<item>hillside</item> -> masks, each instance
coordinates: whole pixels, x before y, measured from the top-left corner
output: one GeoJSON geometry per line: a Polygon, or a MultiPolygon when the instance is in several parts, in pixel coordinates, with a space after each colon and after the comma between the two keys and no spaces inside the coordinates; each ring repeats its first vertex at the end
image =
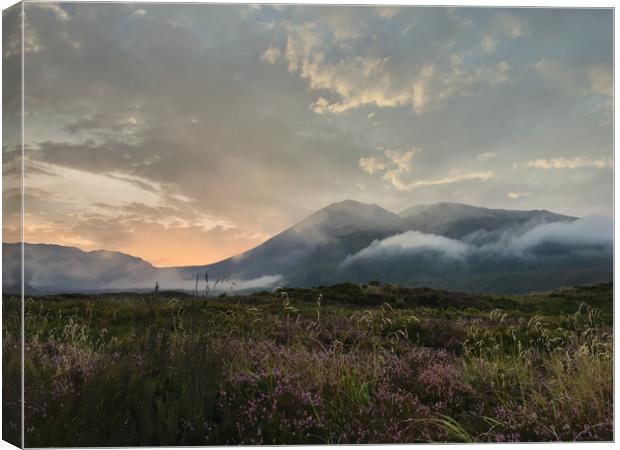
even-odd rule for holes
{"type": "Polygon", "coordinates": [[[399,215],[407,224],[406,228],[426,233],[436,234],[454,239],[462,239],[475,233],[484,232],[502,233],[511,230],[524,231],[545,223],[576,220],[577,218],[558,214],[543,210],[520,211],[516,210],[493,209],[478,207],[462,204],[444,202],[435,204],[417,205],[400,212],[399,215]]]}
{"type": "MultiPolygon", "coordinates": [[[[612,256],[613,246],[611,220],[596,217],[579,219],[542,210],[522,211],[493,209],[450,203],[415,206],[396,214],[378,206],[349,200],[329,205],[249,251],[211,265],[170,268],[155,268],[143,260],[116,252],[83,252],[77,249],[46,244],[26,244],[26,283],[29,293],[150,290],[157,282],[166,289],[193,290],[196,274],[202,279],[207,271],[211,280],[227,279],[218,286],[224,290],[252,291],[282,285],[302,287],[348,282],[362,283],[375,280],[405,285],[495,293],[521,293],[577,284],[609,281],[612,277],[612,256]]],[[[4,244],[3,288],[14,291],[19,272],[19,245],[4,244]]]]}

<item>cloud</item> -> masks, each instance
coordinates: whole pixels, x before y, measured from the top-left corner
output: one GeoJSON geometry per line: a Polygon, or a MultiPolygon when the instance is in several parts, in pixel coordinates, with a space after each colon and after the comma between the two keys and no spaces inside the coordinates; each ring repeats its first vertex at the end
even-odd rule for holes
{"type": "Polygon", "coordinates": [[[498,39],[494,38],[493,36],[487,35],[483,37],[483,38],[480,45],[485,53],[491,53],[495,52],[499,42],[498,39]]]}
{"type": "Polygon", "coordinates": [[[309,72],[313,67],[313,60],[322,58],[321,54],[313,54],[313,50],[321,43],[322,38],[317,25],[312,23],[305,23],[296,25],[285,24],[288,33],[286,51],[285,55],[288,62],[288,72],[294,72],[301,70],[302,77],[308,77],[309,72]]]}
{"type": "Polygon", "coordinates": [[[505,12],[507,13],[503,13],[497,14],[495,19],[498,29],[498,31],[507,37],[512,39],[517,38],[521,36],[525,33],[525,26],[522,20],[518,17],[513,14],[505,12]]]}
{"type": "Polygon", "coordinates": [[[483,257],[538,258],[538,251],[544,244],[554,244],[571,247],[574,252],[588,251],[587,247],[602,246],[611,249],[613,237],[613,222],[610,218],[591,216],[579,220],[545,223],[534,223],[506,230],[500,233],[494,232],[479,231],[461,241],[431,234],[426,234],[415,231],[410,231],[372,242],[369,246],[347,257],[341,265],[342,268],[355,263],[391,259],[426,251],[438,252],[444,257],[466,263],[470,259],[483,257]]]}
{"type": "Polygon", "coordinates": [[[468,181],[487,181],[495,176],[494,172],[490,171],[480,171],[468,172],[454,171],[447,176],[431,179],[417,181],[409,183],[404,183],[398,180],[391,179],[395,188],[401,191],[407,191],[421,187],[451,184],[468,181]]]}
{"type": "Polygon", "coordinates": [[[395,17],[398,13],[399,12],[399,8],[393,7],[381,7],[383,8],[378,8],[377,13],[378,16],[385,19],[391,19],[395,17]]]}
{"type": "Polygon", "coordinates": [[[434,104],[438,105],[450,98],[461,96],[467,97],[472,96],[485,89],[506,83],[510,80],[509,74],[511,67],[507,62],[502,61],[493,66],[479,66],[474,68],[467,65],[462,55],[454,53],[449,56],[450,65],[446,70],[440,71],[436,65],[427,65],[419,72],[417,77],[413,82],[413,88],[411,92],[411,103],[415,112],[421,114],[434,104]]]}
{"type": "Polygon", "coordinates": [[[264,275],[253,279],[245,280],[233,279],[228,282],[233,291],[236,290],[242,291],[247,290],[254,290],[268,288],[276,286],[282,279],[282,275],[264,275]]]}
{"type": "Polygon", "coordinates": [[[390,149],[386,149],[384,152],[387,158],[393,166],[395,171],[400,174],[401,173],[407,172],[411,169],[412,159],[414,155],[421,150],[417,148],[412,148],[406,151],[401,151],[390,149]]]}
{"type": "MultiPolygon", "coordinates": [[[[439,105],[452,97],[476,95],[488,88],[509,82],[510,65],[504,60],[488,65],[471,65],[463,55],[449,51],[436,52],[436,58],[424,61],[412,61],[404,74],[399,72],[402,63],[390,57],[378,57],[372,46],[365,48],[362,42],[356,42],[356,51],[344,51],[340,48],[334,50],[334,39],[341,40],[333,30],[327,31],[311,21],[294,25],[286,22],[287,39],[286,58],[288,62],[288,71],[307,81],[312,91],[328,91],[331,98],[322,95],[310,105],[310,109],[317,113],[342,114],[369,105],[385,108],[408,107],[420,115],[430,107],[439,105]]],[[[453,14],[451,18],[460,24],[460,18],[453,14]]],[[[358,36],[348,36],[354,40],[358,36]]]]}
{"type": "Polygon", "coordinates": [[[515,163],[513,167],[516,169],[532,168],[545,170],[556,169],[568,169],[591,168],[596,168],[600,169],[609,168],[613,168],[613,162],[611,158],[598,158],[582,157],[566,158],[562,157],[560,158],[540,159],[532,160],[520,165],[515,163]]]}
{"type": "MultiPolygon", "coordinates": [[[[479,9],[403,8],[390,20],[377,17],[378,7],[262,6],[259,10],[230,5],[138,5],[147,13],[140,21],[131,15],[138,6],[104,3],[59,4],[67,15],[27,2],[26,59],[28,167],[30,192],[47,193],[28,202],[29,236],[46,241],[115,248],[164,265],[205,262],[243,250],[283,230],[327,204],[351,197],[401,210],[411,205],[413,182],[453,182],[466,174],[488,171],[498,174],[489,182],[416,190],[416,202],[458,201],[501,207],[507,192],[519,191],[498,160],[487,160],[482,167],[469,166],[476,155],[489,149],[520,155],[520,163],[540,158],[540,147],[549,155],[610,156],[613,147],[611,123],[600,119],[612,111],[605,93],[610,91],[613,22],[609,11],[503,10],[520,18],[523,34],[514,40],[499,30],[493,11],[479,9]],[[384,153],[385,146],[405,152],[413,142],[426,152],[412,157],[406,171],[384,153]],[[544,75],[533,66],[539,60],[556,61],[559,75],[544,75]],[[359,157],[376,157],[373,177],[363,175],[359,157]],[[35,163],[53,164],[57,179],[41,176],[37,190],[35,172],[50,168],[35,163]],[[260,58],[271,47],[281,50],[274,67],[260,58]],[[485,52],[480,44],[485,35],[497,40],[496,52],[485,52]],[[571,74],[578,89],[560,86],[561,72],[571,74]],[[61,180],[64,168],[80,172],[69,176],[73,185],[61,180]],[[208,228],[208,221],[216,219],[232,227],[208,228]],[[91,184],[102,177],[112,194],[91,184]],[[126,188],[129,200],[118,194],[126,188]]],[[[520,207],[557,209],[574,214],[610,211],[613,171],[582,171],[577,174],[532,172],[538,182],[535,198],[521,198],[520,207]]],[[[19,144],[19,96],[14,88],[6,92],[4,125],[8,146],[19,144]]],[[[16,81],[20,78],[20,33],[12,34],[7,26],[5,68],[16,81]]]]}
{"type": "MultiPolygon", "coordinates": [[[[383,173],[383,179],[387,181],[398,191],[408,191],[419,187],[428,186],[443,185],[475,180],[482,181],[486,181],[494,177],[494,172],[490,171],[476,171],[466,172],[459,170],[450,172],[448,176],[410,182],[404,181],[402,176],[412,170],[413,156],[420,152],[421,148],[413,147],[405,151],[401,150],[387,149],[383,150],[384,157],[377,156],[361,157],[358,163],[360,168],[371,175],[378,173],[383,173]]],[[[484,156],[490,160],[490,155],[495,155],[489,153],[484,156]]]]}
{"type": "Polygon", "coordinates": [[[28,163],[27,193],[34,198],[28,198],[28,218],[24,225],[29,242],[58,242],[88,250],[98,249],[119,250],[146,258],[157,265],[203,264],[220,260],[258,245],[267,239],[270,235],[235,225],[228,219],[217,214],[211,214],[198,208],[194,199],[187,197],[170,187],[138,176],[112,172],[97,174],[47,163],[28,163]],[[79,185],[79,196],[75,191],[79,185]],[[33,168],[41,168],[34,173],[33,168]]]}
{"type": "Polygon", "coordinates": [[[389,173],[400,174],[411,171],[413,156],[421,151],[421,149],[413,147],[408,150],[384,149],[383,151],[384,157],[373,156],[360,158],[359,165],[362,169],[370,174],[385,171],[389,173]]]}
{"type": "Polygon", "coordinates": [[[412,160],[414,155],[422,150],[418,148],[413,147],[407,150],[384,149],[383,153],[384,157],[373,156],[360,158],[359,165],[363,170],[372,175],[376,173],[383,172],[383,178],[391,182],[393,186],[398,188],[402,185],[399,176],[410,171],[412,167],[412,160]]]}
{"type": "Polygon", "coordinates": [[[316,102],[310,105],[310,109],[314,112],[318,114],[323,114],[329,111],[330,109],[329,101],[323,97],[319,97],[316,102]]]}
{"type": "MultiPolygon", "coordinates": [[[[140,259],[120,253],[101,250],[82,252],[75,248],[50,245],[36,245],[26,244],[26,265],[25,282],[36,289],[70,292],[79,292],[101,290],[134,290],[139,289],[152,290],[157,282],[162,290],[178,290],[193,291],[195,283],[195,272],[186,268],[157,268],[140,259]]],[[[211,293],[248,291],[272,287],[281,281],[282,276],[277,274],[265,274],[252,278],[230,276],[218,280],[210,279],[211,293]]],[[[3,287],[11,286],[19,280],[20,259],[20,245],[3,245],[3,253],[5,260],[3,267],[3,287]]],[[[204,280],[199,287],[204,289],[204,280]]],[[[200,274],[204,275],[203,268],[200,274]]]]}
{"type": "MultiPolygon", "coordinates": [[[[161,290],[179,290],[192,292],[195,287],[195,279],[193,273],[190,278],[187,271],[171,268],[145,271],[137,271],[123,278],[99,285],[96,289],[108,290],[137,289],[152,289],[157,281],[161,290]]],[[[262,276],[250,279],[243,279],[224,277],[218,280],[210,280],[210,295],[216,295],[223,293],[233,293],[252,291],[271,288],[277,285],[282,279],[282,275],[262,275],[262,276]]],[[[202,276],[198,287],[204,294],[204,280],[202,276]]],[[[73,276],[79,280],[80,274],[75,272],[73,276]]],[[[84,289],[84,285],[78,286],[80,290],[84,289]]],[[[96,284],[92,284],[90,289],[95,288],[96,284]]],[[[91,269],[94,274],[98,271],[91,269]]]]}
{"type": "Polygon", "coordinates": [[[478,154],[476,157],[477,160],[482,161],[488,161],[493,159],[496,157],[496,153],[494,152],[485,152],[487,153],[478,154]]]}
{"type": "Polygon", "coordinates": [[[286,73],[277,74],[255,57],[275,42],[263,29],[257,31],[233,18],[234,8],[194,10],[145,6],[149,20],[131,21],[127,7],[89,4],[76,6],[73,18],[60,29],[56,16],[35,8],[28,13],[47,48],[28,62],[58,75],[53,82],[33,71],[28,75],[29,95],[28,104],[38,112],[27,119],[32,160],[80,172],[68,190],[59,171],[55,179],[43,178],[33,183],[44,183],[57,194],[59,206],[56,214],[43,204],[40,211],[29,208],[34,217],[28,222],[41,224],[33,238],[110,247],[146,257],[159,264],[206,262],[243,251],[261,241],[247,236],[270,237],[325,204],[325,192],[338,190],[329,185],[346,186],[358,170],[350,161],[350,155],[359,154],[359,146],[347,137],[349,133],[333,124],[318,121],[306,109],[309,99],[289,82],[293,78],[286,73]],[[134,198],[133,189],[124,197],[92,188],[90,181],[102,175],[108,182],[111,174],[157,185],[158,207],[166,207],[169,225],[161,218],[147,216],[143,219],[151,237],[134,232],[117,234],[127,239],[105,243],[100,224],[78,214],[80,210],[99,215],[103,223],[118,231],[124,227],[140,229],[134,215],[129,221],[125,207],[130,201],[154,206],[148,190],[141,199],[134,198]],[[219,249],[197,215],[217,218],[236,227],[237,232],[219,240],[219,249]],[[235,36],[234,53],[219,46],[205,50],[213,43],[196,30],[221,28],[222,36],[235,36]],[[127,27],[127,35],[119,40],[108,28],[115,22],[127,27]],[[71,46],[65,36],[83,43],[79,50],[71,46]],[[117,206],[103,211],[93,204],[100,203],[117,206]],[[292,198],[305,197],[312,204],[302,205],[292,198]],[[163,242],[160,249],[147,242],[156,238],[163,242]],[[167,22],[185,20],[188,26],[178,27],[167,22]],[[323,186],[312,194],[306,187],[312,184],[323,186]],[[339,172],[337,178],[324,169],[331,166],[339,172]],[[273,195],[280,188],[288,193],[284,196],[273,195]],[[180,195],[189,202],[180,202],[171,195],[180,195]],[[172,251],[175,238],[181,249],[172,251]],[[199,27],[194,19],[209,26],[199,27]],[[242,176],[243,182],[230,182],[242,176]],[[164,255],[163,247],[172,250],[164,255]]]}
{"type": "MultiPolygon", "coordinates": [[[[3,50],[5,58],[15,57],[24,54],[29,54],[33,55],[42,52],[45,48],[42,40],[34,28],[30,26],[30,21],[27,15],[23,21],[24,32],[22,37],[21,27],[21,19],[20,22],[20,26],[10,29],[6,33],[9,35],[4,39],[3,50]],[[23,47],[22,44],[22,39],[23,37],[23,47]]],[[[51,5],[53,4],[41,3],[39,5],[51,5]]]]}
{"type": "Polygon", "coordinates": [[[611,243],[613,239],[613,221],[609,218],[594,216],[584,218],[570,222],[557,222],[540,225],[514,239],[512,246],[518,250],[522,250],[532,248],[540,245],[545,242],[563,243],[575,245],[594,245],[611,243]]]}
{"type": "Polygon", "coordinates": [[[340,266],[344,267],[360,260],[375,259],[383,259],[392,258],[420,251],[434,251],[439,253],[448,258],[459,259],[463,257],[468,248],[467,244],[465,244],[459,241],[431,234],[426,234],[415,231],[410,231],[381,240],[375,240],[367,247],[353,255],[349,255],[340,266]]]}
{"type": "MultiPolygon", "coordinates": [[[[583,67],[574,68],[566,65],[557,60],[548,58],[543,58],[532,64],[533,68],[540,74],[552,80],[565,92],[569,94],[582,96],[597,95],[603,97],[607,100],[612,98],[613,94],[613,70],[611,65],[601,64],[586,65],[583,67]]],[[[612,106],[609,104],[605,103],[608,108],[612,106]]]]}
{"type": "Polygon", "coordinates": [[[525,34],[526,26],[524,22],[518,17],[510,13],[506,12],[504,13],[496,14],[492,21],[492,25],[480,42],[480,47],[483,54],[494,54],[499,46],[505,39],[512,40],[517,39],[525,34]]]}
{"type": "Polygon", "coordinates": [[[334,9],[333,12],[327,12],[324,16],[324,22],[329,29],[335,42],[346,48],[350,45],[350,41],[355,40],[361,37],[365,30],[365,23],[359,21],[354,15],[344,14],[334,9]]]}
{"type": "Polygon", "coordinates": [[[360,158],[359,162],[359,166],[365,171],[372,175],[377,172],[383,171],[386,167],[385,162],[380,158],[373,156],[368,157],[364,157],[360,158]]]}
{"type": "Polygon", "coordinates": [[[67,11],[58,4],[54,3],[45,3],[41,2],[36,4],[36,7],[52,12],[60,21],[68,21],[72,18],[67,11]]]}
{"type": "Polygon", "coordinates": [[[590,216],[573,221],[557,222],[540,224],[522,233],[511,231],[506,232],[493,242],[484,244],[479,247],[472,247],[476,252],[491,253],[515,257],[534,257],[537,249],[544,244],[553,244],[574,247],[577,252],[583,247],[596,246],[611,246],[613,239],[613,221],[609,218],[598,216],[590,216]]]}
{"type": "Polygon", "coordinates": [[[531,196],[532,194],[528,192],[510,192],[507,194],[507,198],[512,199],[517,199],[531,196]]]}
{"type": "Polygon", "coordinates": [[[281,50],[276,47],[269,47],[261,56],[261,60],[264,62],[270,63],[271,64],[275,64],[280,57],[281,55],[281,50]]]}
{"type": "Polygon", "coordinates": [[[141,9],[141,8],[133,11],[131,15],[134,17],[142,17],[146,16],[147,13],[145,9],[141,9]]]}
{"type": "MultiPolygon", "coordinates": [[[[139,280],[131,278],[119,281],[115,281],[104,287],[107,289],[150,289],[158,282],[161,290],[180,290],[192,292],[195,287],[195,280],[194,276],[188,278],[188,272],[175,269],[161,269],[147,279],[139,280]]],[[[243,292],[273,288],[284,278],[280,275],[262,275],[262,276],[250,279],[243,279],[224,277],[218,280],[210,280],[210,295],[217,295],[221,293],[233,294],[243,292]]],[[[200,278],[199,288],[204,294],[204,278],[200,278]]]]}
{"type": "Polygon", "coordinates": [[[587,69],[588,76],[590,84],[590,91],[595,94],[610,98],[613,96],[613,72],[611,67],[599,65],[587,69]]]}

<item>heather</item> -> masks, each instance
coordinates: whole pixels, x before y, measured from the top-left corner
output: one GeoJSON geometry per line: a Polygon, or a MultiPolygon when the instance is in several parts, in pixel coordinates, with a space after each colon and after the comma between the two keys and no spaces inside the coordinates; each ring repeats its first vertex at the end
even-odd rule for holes
{"type": "MultiPolygon", "coordinates": [[[[280,289],[273,292],[198,298],[178,292],[143,294],[64,295],[27,298],[25,316],[26,446],[53,446],[394,443],[413,442],[475,442],[613,440],[612,327],[612,285],[596,285],[521,296],[483,296],[373,283],[364,285],[347,284],[309,289],[280,289]]],[[[16,345],[18,298],[3,298],[5,371],[18,371],[17,353],[9,350],[16,345]]]]}

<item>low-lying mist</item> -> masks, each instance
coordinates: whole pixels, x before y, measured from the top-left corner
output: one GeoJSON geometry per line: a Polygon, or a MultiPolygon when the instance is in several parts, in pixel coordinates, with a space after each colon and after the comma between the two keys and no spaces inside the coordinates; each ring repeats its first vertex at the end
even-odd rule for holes
{"type": "Polygon", "coordinates": [[[367,247],[347,257],[341,264],[342,269],[356,262],[374,260],[378,261],[412,255],[423,252],[436,252],[440,257],[463,261],[472,256],[481,254],[517,258],[532,258],[538,256],[538,249],[546,245],[553,245],[557,247],[570,247],[573,251],[586,250],[591,247],[604,248],[609,250],[613,249],[613,219],[599,216],[590,216],[579,220],[538,224],[527,229],[520,227],[516,229],[512,228],[500,232],[481,230],[466,236],[461,240],[452,239],[441,236],[413,231],[409,231],[380,240],[375,240],[367,247]]]}
{"type": "MultiPolygon", "coordinates": [[[[160,290],[194,291],[198,275],[198,292],[205,293],[205,273],[208,273],[210,293],[218,294],[267,289],[280,285],[307,287],[346,282],[365,282],[376,280],[401,284],[512,292],[534,289],[535,282],[540,287],[553,287],[608,280],[612,271],[613,239],[613,222],[611,218],[591,216],[584,218],[544,222],[545,217],[535,217],[531,220],[488,223],[482,218],[461,228],[474,231],[460,234],[458,239],[412,230],[401,232],[382,227],[376,230],[371,226],[352,228],[348,219],[346,228],[339,228],[340,221],[336,221],[330,239],[300,239],[301,232],[298,228],[249,252],[243,257],[208,266],[196,267],[156,268],[144,260],[120,253],[104,251],[84,252],[76,248],[39,244],[26,244],[24,282],[28,293],[116,291],[153,291],[157,283],[160,290]]],[[[20,246],[16,244],[3,244],[3,292],[19,293],[21,288],[20,246]]]]}
{"type": "MultiPolygon", "coordinates": [[[[110,283],[101,288],[105,290],[129,290],[133,289],[148,290],[153,289],[157,282],[161,290],[169,290],[193,292],[196,285],[196,278],[188,279],[185,272],[179,269],[159,269],[157,275],[145,280],[136,280],[132,278],[125,278],[116,282],[110,283]]],[[[209,294],[218,294],[230,292],[240,292],[254,290],[266,289],[274,286],[283,279],[282,275],[264,275],[259,277],[250,279],[243,279],[224,277],[216,279],[209,279],[209,294]]],[[[200,271],[198,279],[198,291],[204,294],[206,282],[204,276],[205,271],[200,271]]]]}

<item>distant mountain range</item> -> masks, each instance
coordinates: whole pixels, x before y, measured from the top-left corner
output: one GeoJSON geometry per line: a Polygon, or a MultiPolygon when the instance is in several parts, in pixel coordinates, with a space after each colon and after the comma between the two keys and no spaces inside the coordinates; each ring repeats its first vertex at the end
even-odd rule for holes
{"type": "MultiPolygon", "coordinates": [[[[192,290],[197,273],[203,287],[204,272],[208,272],[210,280],[225,279],[219,283],[218,290],[242,291],[268,289],[281,285],[305,287],[339,283],[376,281],[474,292],[517,293],[611,280],[613,275],[613,230],[611,219],[592,217],[579,219],[542,210],[522,211],[484,208],[452,203],[442,203],[414,206],[397,214],[377,206],[346,200],[323,208],[295,225],[247,252],[211,265],[170,268],[156,268],[144,260],[118,252],[100,251],[85,252],[75,248],[44,244],[25,244],[25,283],[29,294],[60,292],[85,292],[153,289],[156,280],[163,289],[192,290]]],[[[4,244],[3,249],[3,286],[5,292],[15,292],[19,284],[19,244],[4,244]]]]}

